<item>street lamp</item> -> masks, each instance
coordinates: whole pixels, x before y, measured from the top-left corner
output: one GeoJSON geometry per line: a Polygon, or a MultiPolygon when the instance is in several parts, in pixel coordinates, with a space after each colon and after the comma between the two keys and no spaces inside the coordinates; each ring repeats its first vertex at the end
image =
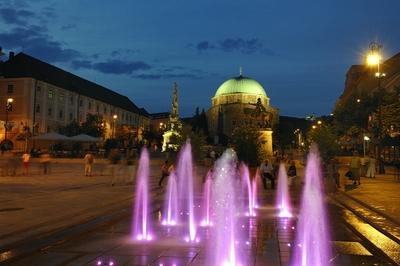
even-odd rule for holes
{"type": "Polygon", "coordinates": [[[366,146],[368,146],[368,141],[370,141],[370,138],[368,136],[364,136],[363,139],[363,148],[364,158],[366,155],[366,146]]]}
{"type": "MultiPolygon", "coordinates": [[[[378,154],[377,162],[378,160],[378,165],[382,165],[381,159],[382,143],[382,133],[381,135],[382,127],[382,109],[381,111],[382,103],[382,98],[383,94],[381,86],[381,79],[387,75],[380,72],[380,66],[382,59],[381,51],[383,47],[382,45],[375,42],[369,44],[370,51],[367,56],[366,60],[368,65],[372,67],[376,67],[375,77],[377,78],[378,86],[378,93],[379,97],[378,108],[378,154]]],[[[379,167],[379,174],[383,174],[384,170],[382,167],[379,167]]]]}
{"type": "Polygon", "coordinates": [[[12,111],[13,98],[8,98],[6,104],[6,108],[5,113],[6,111],[5,127],[5,134],[4,141],[5,145],[7,145],[6,143],[7,139],[8,123],[8,114],[11,110],[12,111]]]}
{"type": "Polygon", "coordinates": [[[115,113],[113,116],[113,127],[112,134],[112,138],[115,138],[115,133],[116,121],[118,117],[115,113]]]}

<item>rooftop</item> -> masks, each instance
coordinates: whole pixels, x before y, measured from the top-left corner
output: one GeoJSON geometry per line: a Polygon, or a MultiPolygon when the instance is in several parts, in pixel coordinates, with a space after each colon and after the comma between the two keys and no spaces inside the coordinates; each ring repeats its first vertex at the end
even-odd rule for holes
{"type": "Polygon", "coordinates": [[[64,70],[21,52],[18,54],[12,57],[7,61],[2,63],[1,75],[6,78],[15,78],[30,77],[53,85],[103,102],[120,108],[125,110],[143,115],[148,113],[140,109],[127,97],[95,83],[82,78],[64,70]]]}

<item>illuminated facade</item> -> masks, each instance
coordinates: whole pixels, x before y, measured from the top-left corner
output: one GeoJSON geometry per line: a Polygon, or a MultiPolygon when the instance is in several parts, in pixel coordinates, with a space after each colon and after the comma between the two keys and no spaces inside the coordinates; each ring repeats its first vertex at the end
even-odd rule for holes
{"type": "MultiPolygon", "coordinates": [[[[4,62],[0,66],[0,110],[5,110],[8,97],[14,99],[12,111],[8,112],[9,128],[8,139],[12,140],[27,127],[34,130],[36,134],[48,132],[56,132],[58,128],[66,125],[74,121],[81,123],[85,121],[87,114],[96,114],[102,117],[106,131],[106,138],[111,136],[113,127],[118,127],[124,125],[133,127],[140,131],[149,127],[150,119],[144,111],[140,109],[127,97],[51,65],[23,53],[15,55],[11,53],[8,61],[4,62]],[[113,119],[114,114],[118,117],[113,119]]],[[[3,122],[0,126],[0,137],[4,135],[5,112],[0,112],[0,118],[3,122]]]]}
{"type": "Polygon", "coordinates": [[[212,99],[212,106],[207,113],[208,125],[210,133],[214,138],[215,142],[218,142],[220,137],[224,135],[228,137],[231,136],[233,131],[238,127],[245,126],[257,128],[261,133],[262,143],[267,154],[272,154],[272,128],[278,121],[278,110],[270,105],[270,100],[261,84],[251,78],[245,77],[241,74],[237,77],[233,78],[226,81],[220,85],[212,99]]]}

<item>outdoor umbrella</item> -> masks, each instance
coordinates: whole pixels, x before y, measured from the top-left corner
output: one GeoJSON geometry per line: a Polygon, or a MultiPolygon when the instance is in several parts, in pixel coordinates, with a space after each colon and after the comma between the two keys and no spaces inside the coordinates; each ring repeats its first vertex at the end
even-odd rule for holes
{"type": "Polygon", "coordinates": [[[71,140],[70,138],[64,135],[63,135],[56,133],[45,133],[31,138],[31,139],[36,140],[54,141],[67,141],[71,140]]]}
{"type": "Polygon", "coordinates": [[[98,142],[102,140],[100,138],[96,138],[85,134],[78,134],[80,135],[73,136],[69,138],[70,140],[78,142],[98,142]]]}

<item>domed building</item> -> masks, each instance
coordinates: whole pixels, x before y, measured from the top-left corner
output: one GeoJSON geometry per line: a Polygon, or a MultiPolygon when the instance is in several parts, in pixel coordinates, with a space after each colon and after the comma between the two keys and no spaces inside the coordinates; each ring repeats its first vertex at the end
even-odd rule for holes
{"type": "Polygon", "coordinates": [[[207,113],[209,131],[217,144],[220,137],[224,135],[230,137],[235,128],[242,126],[254,127],[260,130],[262,139],[263,147],[268,154],[272,154],[272,128],[278,121],[278,109],[270,106],[270,100],[261,84],[255,80],[244,76],[240,72],[240,76],[232,78],[222,83],[218,88],[212,100],[212,106],[207,113]]]}

